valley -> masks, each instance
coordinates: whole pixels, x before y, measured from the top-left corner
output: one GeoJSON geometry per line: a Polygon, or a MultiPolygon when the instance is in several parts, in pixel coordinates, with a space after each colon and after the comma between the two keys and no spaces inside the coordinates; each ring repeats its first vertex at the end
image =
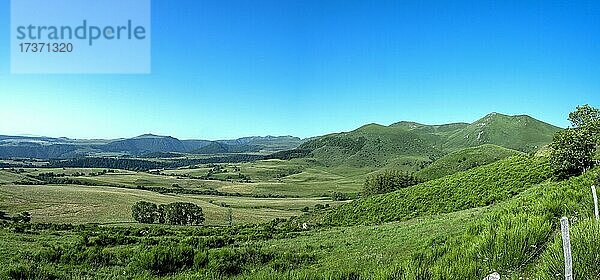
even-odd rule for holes
{"type": "MultiPolygon", "coordinates": [[[[600,174],[597,168],[566,180],[556,179],[548,152],[554,136],[561,129],[526,116],[510,116],[492,113],[471,124],[424,125],[412,122],[400,122],[387,126],[372,124],[350,131],[302,140],[286,137],[284,144],[269,142],[269,147],[247,149],[249,141],[260,139],[205,143],[204,150],[193,154],[184,146],[172,145],[175,138],[145,135],[132,140],[99,140],[111,154],[103,156],[95,152],[77,157],[45,158],[5,157],[0,174],[0,208],[4,216],[22,217],[30,214],[30,221],[2,219],[0,248],[9,253],[0,257],[2,276],[11,279],[63,279],[74,278],[133,279],[480,279],[495,271],[510,279],[552,279],[560,270],[560,260],[555,255],[558,218],[565,215],[574,220],[573,243],[590,242],[587,236],[596,229],[588,222],[592,214],[589,187],[600,174]],[[191,203],[200,207],[204,220],[201,226],[140,223],[132,214],[132,206],[141,201],[159,205],[191,203]],[[374,178],[390,170],[411,174],[419,181],[384,194],[366,195],[363,191],[367,178],[374,178]]],[[[588,247],[574,247],[580,263],[575,269],[581,273],[600,273],[584,264],[597,261],[587,250],[598,252],[588,247]]],[[[32,145],[31,140],[6,137],[0,143],[3,147],[32,145]]],[[[63,145],[47,142],[45,146],[63,145]]]]}

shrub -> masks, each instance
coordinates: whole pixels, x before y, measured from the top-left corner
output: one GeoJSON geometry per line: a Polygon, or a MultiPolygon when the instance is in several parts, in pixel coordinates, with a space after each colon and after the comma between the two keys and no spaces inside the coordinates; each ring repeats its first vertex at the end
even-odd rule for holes
{"type": "Polygon", "coordinates": [[[227,276],[236,275],[242,273],[246,265],[260,265],[265,264],[272,260],[274,256],[273,255],[251,247],[239,249],[220,249],[220,250],[211,252],[210,259],[208,267],[220,275],[227,276]]]}
{"type": "Polygon", "coordinates": [[[165,275],[177,272],[184,269],[194,267],[194,250],[190,247],[186,246],[172,245],[168,246],[164,245],[160,245],[154,247],[149,250],[140,252],[137,261],[139,267],[150,272],[155,275],[165,275]]]}
{"type": "Polygon", "coordinates": [[[177,202],[168,204],[161,208],[161,213],[164,218],[164,222],[168,224],[175,225],[199,225],[203,223],[205,219],[201,208],[193,203],[177,202]]]}
{"type": "Polygon", "coordinates": [[[32,263],[24,264],[21,263],[17,264],[13,264],[9,266],[4,273],[0,275],[4,279],[12,279],[19,280],[26,279],[47,280],[64,279],[64,276],[58,273],[52,269],[46,266],[42,266],[38,264],[30,264],[32,263]]]}
{"type": "Polygon", "coordinates": [[[156,204],[144,201],[139,201],[132,206],[132,216],[137,222],[144,223],[152,223],[157,222],[162,224],[165,223],[173,225],[201,225],[205,220],[202,208],[192,203],[180,202],[176,202],[164,205],[156,205],[156,204]]]}

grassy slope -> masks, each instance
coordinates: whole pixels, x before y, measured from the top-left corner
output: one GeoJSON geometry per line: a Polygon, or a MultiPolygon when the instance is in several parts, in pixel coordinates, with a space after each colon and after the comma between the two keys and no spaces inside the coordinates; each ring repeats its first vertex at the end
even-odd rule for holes
{"type": "MultiPolygon", "coordinates": [[[[328,244],[333,243],[349,251],[345,256],[343,250],[326,247],[314,247],[317,252],[325,255],[325,259],[316,266],[312,275],[339,275],[333,279],[348,279],[340,276],[354,275],[363,279],[482,279],[493,271],[500,272],[503,279],[563,279],[562,245],[559,230],[559,220],[561,216],[568,216],[572,222],[571,234],[574,252],[574,272],[578,279],[596,279],[600,272],[600,248],[598,223],[590,220],[594,208],[589,187],[600,172],[596,168],[582,176],[559,182],[546,182],[535,185],[509,200],[493,205],[465,220],[447,220],[448,224],[436,224],[437,216],[427,216],[399,223],[395,222],[374,226],[351,226],[316,232],[305,237],[301,237],[299,241],[317,245],[319,240],[328,244]],[[404,237],[401,226],[417,221],[417,227],[412,229],[408,241],[399,241],[404,237]],[[456,231],[449,230],[447,234],[438,234],[449,226],[457,226],[456,231]],[[390,253],[391,257],[378,256],[379,250],[390,253]],[[392,248],[379,248],[380,240],[392,248]],[[406,251],[398,251],[397,243],[403,244],[406,251]],[[362,255],[369,255],[374,258],[363,258],[362,255]],[[390,228],[398,226],[395,233],[390,228]],[[398,239],[394,241],[394,234],[398,234],[398,239]],[[358,246],[360,252],[353,252],[358,246]],[[330,251],[332,260],[327,258],[330,251]],[[352,240],[345,245],[344,240],[352,240]],[[415,247],[415,243],[424,245],[415,247]]],[[[299,274],[277,275],[282,279],[301,279],[308,274],[299,274]]],[[[259,273],[258,279],[276,279],[277,277],[259,273]]],[[[292,241],[279,240],[268,243],[291,245],[292,241]]],[[[454,212],[444,217],[452,217],[474,210],[454,212]]]]}
{"type": "Polygon", "coordinates": [[[391,193],[364,198],[342,206],[325,217],[326,222],[339,225],[368,224],[404,220],[428,214],[445,213],[476,207],[486,206],[508,199],[532,186],[545,180],[550,177],[550,168],[548,162],[542,159],[523,156],[515,156],[495,163],[427,182],[391,193]]]}
{"type": "Polygon", "coordinates": [[[370,167],[375,168],[382,167],[401,157],[416,157],[415,165],[428,161],[430,157],[438,156],[443,153],[434,147],[434,141],[407,130],[402,127],[389,127],[373,124],[362,127],[350,132],[327,135],[313,140],[303,144],[300,148],[312,150],[312,155],[320,162],[327,166],[333,166],[344,165],[352,167],[370,167]]]}
{"type": "Polygon", "coordinates": [[[264,246],[281,250],[308,247],[317,254],[319,262],[316,266],[320,271],[335,270],[343,270],[350,267],[360,270],[368,271],[383,265],[391,266],[401,260],[409,260],[412,254],[424,249],[427,245],[427,241],[433,238],[441,238],[458,234],[466,230],[465,225],[468,221],[481,218],[488,209],[482,208],[477,208],[457,212],[413,219],[407,221],[386,223],[382,225],[366,226],[337,227],[315,231],[304,232],[301,236],[291,239],[282,239],[265,242],[264,246]]]}
{"type": "Polygon", "coordinates": [[[492,113],[473,123],[450,136],[448,140],[443,146],[447,149],[455,149],[461,147],[471,147],[483,144],[493,144],[512,149],[527,152],[534,151],[551,142],[554,134],[559,128],[543,122],[526,115],[510,116],[497,113],[492,113]]]}
{"type": "Polygon", "coordinates": [[[520,152],[513,150],[490,144],[485,144],[477,147],[463,149],[449,154],[437,160],[423,169],[416,172],[417,176],[424,179],[431,180],[439,178],[476,167],[484,165],[512,156],[520,154],[520,152]]]}
{"type": "Polygon", "coordinates": [[[32,180],[28,180],[26,176],[19,174],[17,174],[2,170],[0,170],[0,184],[5,184],[12,183],[24,180],[30,181],[32,180]]]}
{"type": "Polygon", "coordinates": [[[548,182],[535,186],[515,198],[496,206],[482,219],[476,220],[468,225],[469,229],[461,235],[439,241],[423,252],[413,257],[404,267],[404,276],[413,275],[418,271],[432,279],[449,279],[453,277],[460,279],[480,279],[493,271],[499,271],[506,279],[563,279],[560,268],[562,259],[555,257],[558,253],[556,237],[558,236],[559,220],[561,216],[568,216],[574,224],[574,235],[572,241],[578,244],[578,248],[574,253],[574,258],[580,260],[579,265],[575,265],[575,274],[580,275],[582,279],[596,279],[595,275],[600,272],[597,267],[590,267],[585,265],[598,260],[600,249],[597,245],[582,248],[581,244],[591,244],[597,234],[587,221],[592,214],[593,205],[589,188],[598,174],[597,169],[582,176],[561,182],[548,182]],[[551,244],[550,250],[545,249],[551,244]],[[582,221],[580,226],[577,221],[582,221]]]}

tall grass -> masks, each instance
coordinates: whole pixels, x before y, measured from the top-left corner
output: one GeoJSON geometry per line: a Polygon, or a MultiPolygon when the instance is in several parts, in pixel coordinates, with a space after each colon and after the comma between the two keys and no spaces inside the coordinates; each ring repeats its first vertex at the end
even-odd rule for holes
{"type": "MultiPolygon", "coordinates": [[[[600,279],[600,223],[591,219],[577,222],[572,226],[570,231],[573,260],[574,279],[600,279]]],[[[544,280],[549,279],[564,279],[564,261],[561,235],[557,235],[542,256],[540,264],[536,272],[536,279],[544,280]]]]}
{"type": "MultiPolygon", "coordinates": [[[[506,277],[516,277],[523,274],[528,266],[534,265],[543,253],[543,267],[538,274],[541,279],[554,279],[559,272],[562,248],[556,235],[560,217],[564,215],[575,221],[590,218],[593,206],[589,187],[598,173],[597,169],[582,176],[562,182],[552,182],[541,184],[492,210],[485,219],[472,222],[464,234],[430,244],[429,248],[416,254],[404,264],[405,268],[402,277],[406,279],[481,279],[496,270],[506,277]],[[546,246],[552,239],[555,239],[547,251],[546,246]]],[[[572,235],[574,250],[579,262],[576,272],[586,276],[579,279],[598,279],[600,254],[600,232],[597,225],[583,223],[575,225],[572,235]]]]}

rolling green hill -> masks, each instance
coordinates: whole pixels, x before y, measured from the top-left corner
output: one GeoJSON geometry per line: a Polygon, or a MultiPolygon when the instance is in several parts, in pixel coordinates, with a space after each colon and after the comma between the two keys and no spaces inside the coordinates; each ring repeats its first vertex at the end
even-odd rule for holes
{"type": "Polygon", "coordinates": [[[308,156],[316,159],[327,166],[340,166],[382,168],[387,166],[408,171],[416,171],[447,154],[456,151],[485,144],[492,144],[506,148],[526,152],[531,152],[551,142],[554,134],[559,128],[527,116],[509,116],[496,113],[492,113],[471,124],[457,123],[438,125],[428,125],[412,122],[400,122],[387,126],[376,124],[369,124],[352,131],[327,135],[310,140],[300,146],[298,150],[309,151],[308,156]]]}
{"type": "Polygon", "coordinates": [[[521,152],[490,144],[485,144],[483,145],[471,148],[466,148],[449,154],[432,163],[432,164],[418,171],[416,175],[421,178],[427,180],[432,180],[480,166],[488,164],[512,156],[522,154],[521,152]]]}
{"type": "Polygon", "coordinates": [[[414,157],[416,163],[425,162],[431,159],[442,155],[442,151],[436,148],[433,141],[416,133],[407,130],[401,127],[388,127],[375,124],[369,124],[350,132],[327,135],[308,142],[300,146],[299,149],[304,150],[310,150],[312,155],[327,166],[331,166],[346,165],[352,167],[372,167],[379,168],[391,163],[401,157],[414,157]]]}

